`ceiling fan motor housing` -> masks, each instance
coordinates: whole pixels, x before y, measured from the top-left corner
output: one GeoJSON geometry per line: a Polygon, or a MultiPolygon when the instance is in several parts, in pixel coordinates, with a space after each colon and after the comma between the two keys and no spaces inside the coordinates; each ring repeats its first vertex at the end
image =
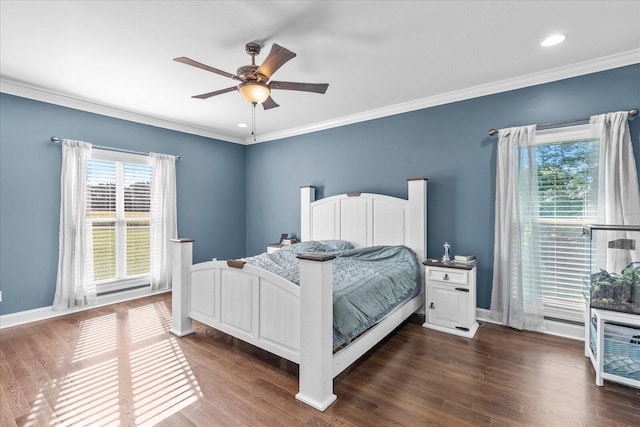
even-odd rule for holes
{"type": "Polygon", "coordinates": [[[256,73],[256,71],[259,67],[256,65],[245,65],[237,68],[237,76],[241,78],[239,79],[245,81],[250,81],[265,82],[268,80],[267,77],[259,73],[256,73]]]}

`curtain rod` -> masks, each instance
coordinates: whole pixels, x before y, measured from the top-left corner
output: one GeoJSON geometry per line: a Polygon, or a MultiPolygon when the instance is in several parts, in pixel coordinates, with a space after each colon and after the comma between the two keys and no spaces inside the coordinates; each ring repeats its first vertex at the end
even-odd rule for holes
{"type": "MultiPolygon", "coordinates": [[[[548,123],[535,125],[538,127],[556,126],[557,125],[573,123],[581,122],[590,120],[590,118],[582,118],[578,119],[563,121],[548,123]]],[[[635,108],[628,111],[629,115],[629,119],[635,118],[639,113],[638,109],[635,108]]],[[[499,134],[498,130],[494,129],[490,129],[488,132],[489,136],[495,136],[499,134]]]]}
{"type": "MultiPolygon", "coordinates": [[[[125,153],[143,155],[147,156],[150,154],[148,153],[124,149],[102,146],[96,145],[92,145],[94,148],[106,150],[125,153]]],[[[63,140],[57,137],[51,137],[50,139],[52,143],[57,144],[61,143],[62,141],[63,140]]],[[[179,159],[182,157],[179,155],[174,155],[175,159],[179,159]]]]}

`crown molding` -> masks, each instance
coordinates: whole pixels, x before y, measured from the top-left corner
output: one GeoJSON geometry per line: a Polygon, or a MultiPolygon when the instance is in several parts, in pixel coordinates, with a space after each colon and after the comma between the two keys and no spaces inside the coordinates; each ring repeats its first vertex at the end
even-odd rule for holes
{"type": "Polygon", "coordinates": [[[246,139],[234,137],[209,129],[120,109],[48,90],[21,82],[0,77],[0,92],[125,120],[244,145],[249,145],[301,135],[385,117],[446,104],[551,82],[640,63],[640,48],[630,51],[530,74],[411,101],[384,107],[313,124],[257,136],[255,142],[252,137],[246,139]]]}
{"type": "Polygon", "coordinates": [[[61,106],[98,114],[106,116],[167,129],[240,144],[244,144],[244,139],[240,138],[235,138],[225,134],[219,133],[209,129],[203,128],[188,124],[155,117],[117,108],[70,96],[45,89],[22,82],[0,77],[0,92],[61,106]]]}
{"type": "Polygon", "coordinates": [[[513,90],[607,70],[640,63],[640,48],[618,54],[612,55],[557,68],[534,73],[455,91],[364,112],[310,125],[257,136],[255,143],[251,137],[244,140],[247,145],[281,139],[361,122],[417,110],[513,90]]]}

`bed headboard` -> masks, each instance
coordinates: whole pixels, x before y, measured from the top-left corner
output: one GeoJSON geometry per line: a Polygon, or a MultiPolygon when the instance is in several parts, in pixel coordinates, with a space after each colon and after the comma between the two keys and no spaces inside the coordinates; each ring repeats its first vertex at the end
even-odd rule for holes
{"type": "Polygon", "coordinates": [[[415,251],[420,261],[427,258],[427,178],[408,179],[408,200],[389,196],[369,193],[346,193],[315,201],[315,187],[309,186],[301,187],[301,241],[316,240],[348,240],[357,247],[384,245],[406,245],[415,251]]]}

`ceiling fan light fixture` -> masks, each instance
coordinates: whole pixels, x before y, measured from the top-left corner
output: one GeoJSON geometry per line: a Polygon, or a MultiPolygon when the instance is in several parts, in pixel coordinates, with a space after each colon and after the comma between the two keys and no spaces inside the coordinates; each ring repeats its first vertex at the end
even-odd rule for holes
{"type": "Polygon", "coordinates": [[[238,89],[243,98],[248,102],[254,104],[261,104],[269,98],[270,94],[270,89],[268,85],[262,83],[256,82],[246,82],[239,85],[238,89]]]}

